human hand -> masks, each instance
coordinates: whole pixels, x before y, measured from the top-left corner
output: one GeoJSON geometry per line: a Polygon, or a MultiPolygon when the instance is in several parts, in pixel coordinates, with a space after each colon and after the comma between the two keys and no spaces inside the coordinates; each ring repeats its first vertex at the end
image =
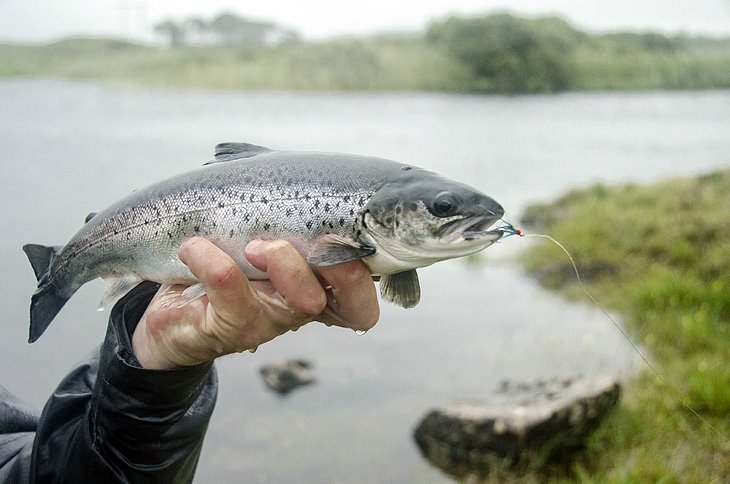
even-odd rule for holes
{"type": "Polygon", "coordinates": [[[181,305],[180,295],[186,286],[163,286],[150,303],[132,337],[133,352],[144,368],[169,368],[199,364],[226,354],[252,349],[278,336],[314,320],[358,330],[368,330],[378,321],[379,309],[375,288],[369,271],[363,263],[358,261],[313,270],[291,244],[283,241],[253,241],[245,248],[245,257],[254,267],[268,273],[269,281],[250,281],[230,257],[206,238],[193,238],[183,244],[178,253],[180,259],[206,288],[207,295],[181,305]]]}

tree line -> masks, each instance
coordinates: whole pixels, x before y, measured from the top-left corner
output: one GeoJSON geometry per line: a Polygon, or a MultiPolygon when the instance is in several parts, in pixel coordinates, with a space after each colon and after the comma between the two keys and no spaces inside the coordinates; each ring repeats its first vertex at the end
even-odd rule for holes
{"type": "Polygon", "coordinates": [[[176,21],[172,19],[166,19],[154,25],[154,32],[163,37],[171,47],[180,47],[190,45],[214,45],[232,47],[257,48],[284,43],[298,43],[302,41],[298,32],[292,29],[288,29],[271,22],[250,19],[228,12],[223,12],[209,20],[199,17],[191,17],[182,21],[176,21]]]}
{"type": "Polygon", "coordinates": [[[174,49],[161,50],[158,46],[149,46],[111,39],[69,39],[42,46],[0,45],[0,76],[45,76],[111,79],[163,86],[233,89],[331,90],[427,90],[513,94],[589,90],[730,89],[730,39],[649,33],[594,34],[577,29],[558,17],[522,18],[504,14],[476,17],[453,16],[433,21],[423,32],[334,39],[303,43],[297,33],[274,24],[225,13],[207,19],[193,18],[180,21],[167,20],[158,24],[156,29],[174,49]]]}
{"type": "MultiPolygon", "coordinates": [[[[690,47],[690,40],[682,36],[669,37],[658,33],[620,33],[597,35],[577,30],[561,18],[549,17],[530,19],[517,17],[507,14],[497,14],[484,17],[452,17],[432,23],[425,34],[426,41],[441,48],[471,69],[474,78],[472,88],[477,91],[511,93],[552,92],[583,88],[592,66],[606,70],[606,65],[620,66],[624,63],[636,62],[638,69],[647,67],[640,62],[652,63],[663,70],[662,75],[674,75],[671,70],[678,53],[687,51],[690,47]]],[[[594,75],[602,75],[597,68],[594,75]]]]}

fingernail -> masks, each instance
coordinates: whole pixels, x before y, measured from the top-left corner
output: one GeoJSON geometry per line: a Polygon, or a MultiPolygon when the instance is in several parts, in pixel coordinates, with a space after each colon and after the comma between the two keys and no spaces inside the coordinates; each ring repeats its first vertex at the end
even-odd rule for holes
{"type": "Polygon", "coordinates": [[[254,239],[248,243],[245,249],[246,252],[255,254],[260,252],[263,248],[265,244],[264,240],[258,239],[254,239]]]}
{"type": "Polygon", "coordinates": [[[179,259],[184,263],[185,263],[185,256],[190,245],[190,240],[183,242],[179,248],[177,254],[179,259]]]}

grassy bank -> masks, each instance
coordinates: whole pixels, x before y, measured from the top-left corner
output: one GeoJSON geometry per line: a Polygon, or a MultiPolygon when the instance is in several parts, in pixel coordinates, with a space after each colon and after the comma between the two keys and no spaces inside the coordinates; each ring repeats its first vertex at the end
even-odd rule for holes
{"type": "Polygon", "coordinates": [[[159,46],[148,46],[106,39],[70,39],[51,44],[38,46],[0,45],[0,77],[53,77],[71,79],[91,79],[146,86],[238,90],[309,90],[316,91],[349,90],[467,90],[468,69],[439,50],[413,39],[393,39],[341,40],[324,43],[254,49],[241,49],[229,47],[183,47],[172,49],[159,46]]]}
{"type": "Polygon", "coordinates": [[[49,77],[100,80],[159,87],[258,90],[426,90],[497,93],[529,93],[574,90],[700,89],[730,88],[730,39],[711,39],[631,33],[598,35],[578,30],[557,17],[527,19],[501,14],[474,18],[451,17],[434,23],[422,34],[345,39],[314,43],[293,43],[257,48],[198,46],[161,47],[108,39],[69,39],[45,45],[0,45],[0,78],[21,77],[49,77]]]}
{"type": "MultiPolygon", "coordinates": [[[[548,233],[560,241],[571,251],[592,294],[606,306],[621,313],[632,339],[643,347],[667,384],[663,384],[647,369],[628,384],[621,405],[590,440],[589,447],[572,468],[576,480],[589,482],[680,482],[685,483],[730,482],[730,169],[694,178],[676,180],[649,186],[594,187],[570,193],[551,203],[528,208],[523,221],[536,232],[548,233]],[[682,405],[682,401],[699,413],[708,425],[682,405]]],[[[529,250],[525,265],[547,286],[564,290],[569,297],[586,298],[575,283],[575,277],[566,257],[554,244],[542,243],[529,250]]]]}

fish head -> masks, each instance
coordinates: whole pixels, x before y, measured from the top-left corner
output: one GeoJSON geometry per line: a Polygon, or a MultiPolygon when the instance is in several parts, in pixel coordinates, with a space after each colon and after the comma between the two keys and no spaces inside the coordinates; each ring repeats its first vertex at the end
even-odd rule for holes
{"type": "Polygon", "coordinates": [[[502,206],[489,196],[465,184],[447,179],[429,171],[412,168],[396,180],[383,187],[372,196],[363,213],[363,233],[380,253],[389,257],[398,270],[421,267],[443,260],[468,255],[484,249],[499,239],[504,233],[500,229],[492,228],[504,214],[502,206]]]}

